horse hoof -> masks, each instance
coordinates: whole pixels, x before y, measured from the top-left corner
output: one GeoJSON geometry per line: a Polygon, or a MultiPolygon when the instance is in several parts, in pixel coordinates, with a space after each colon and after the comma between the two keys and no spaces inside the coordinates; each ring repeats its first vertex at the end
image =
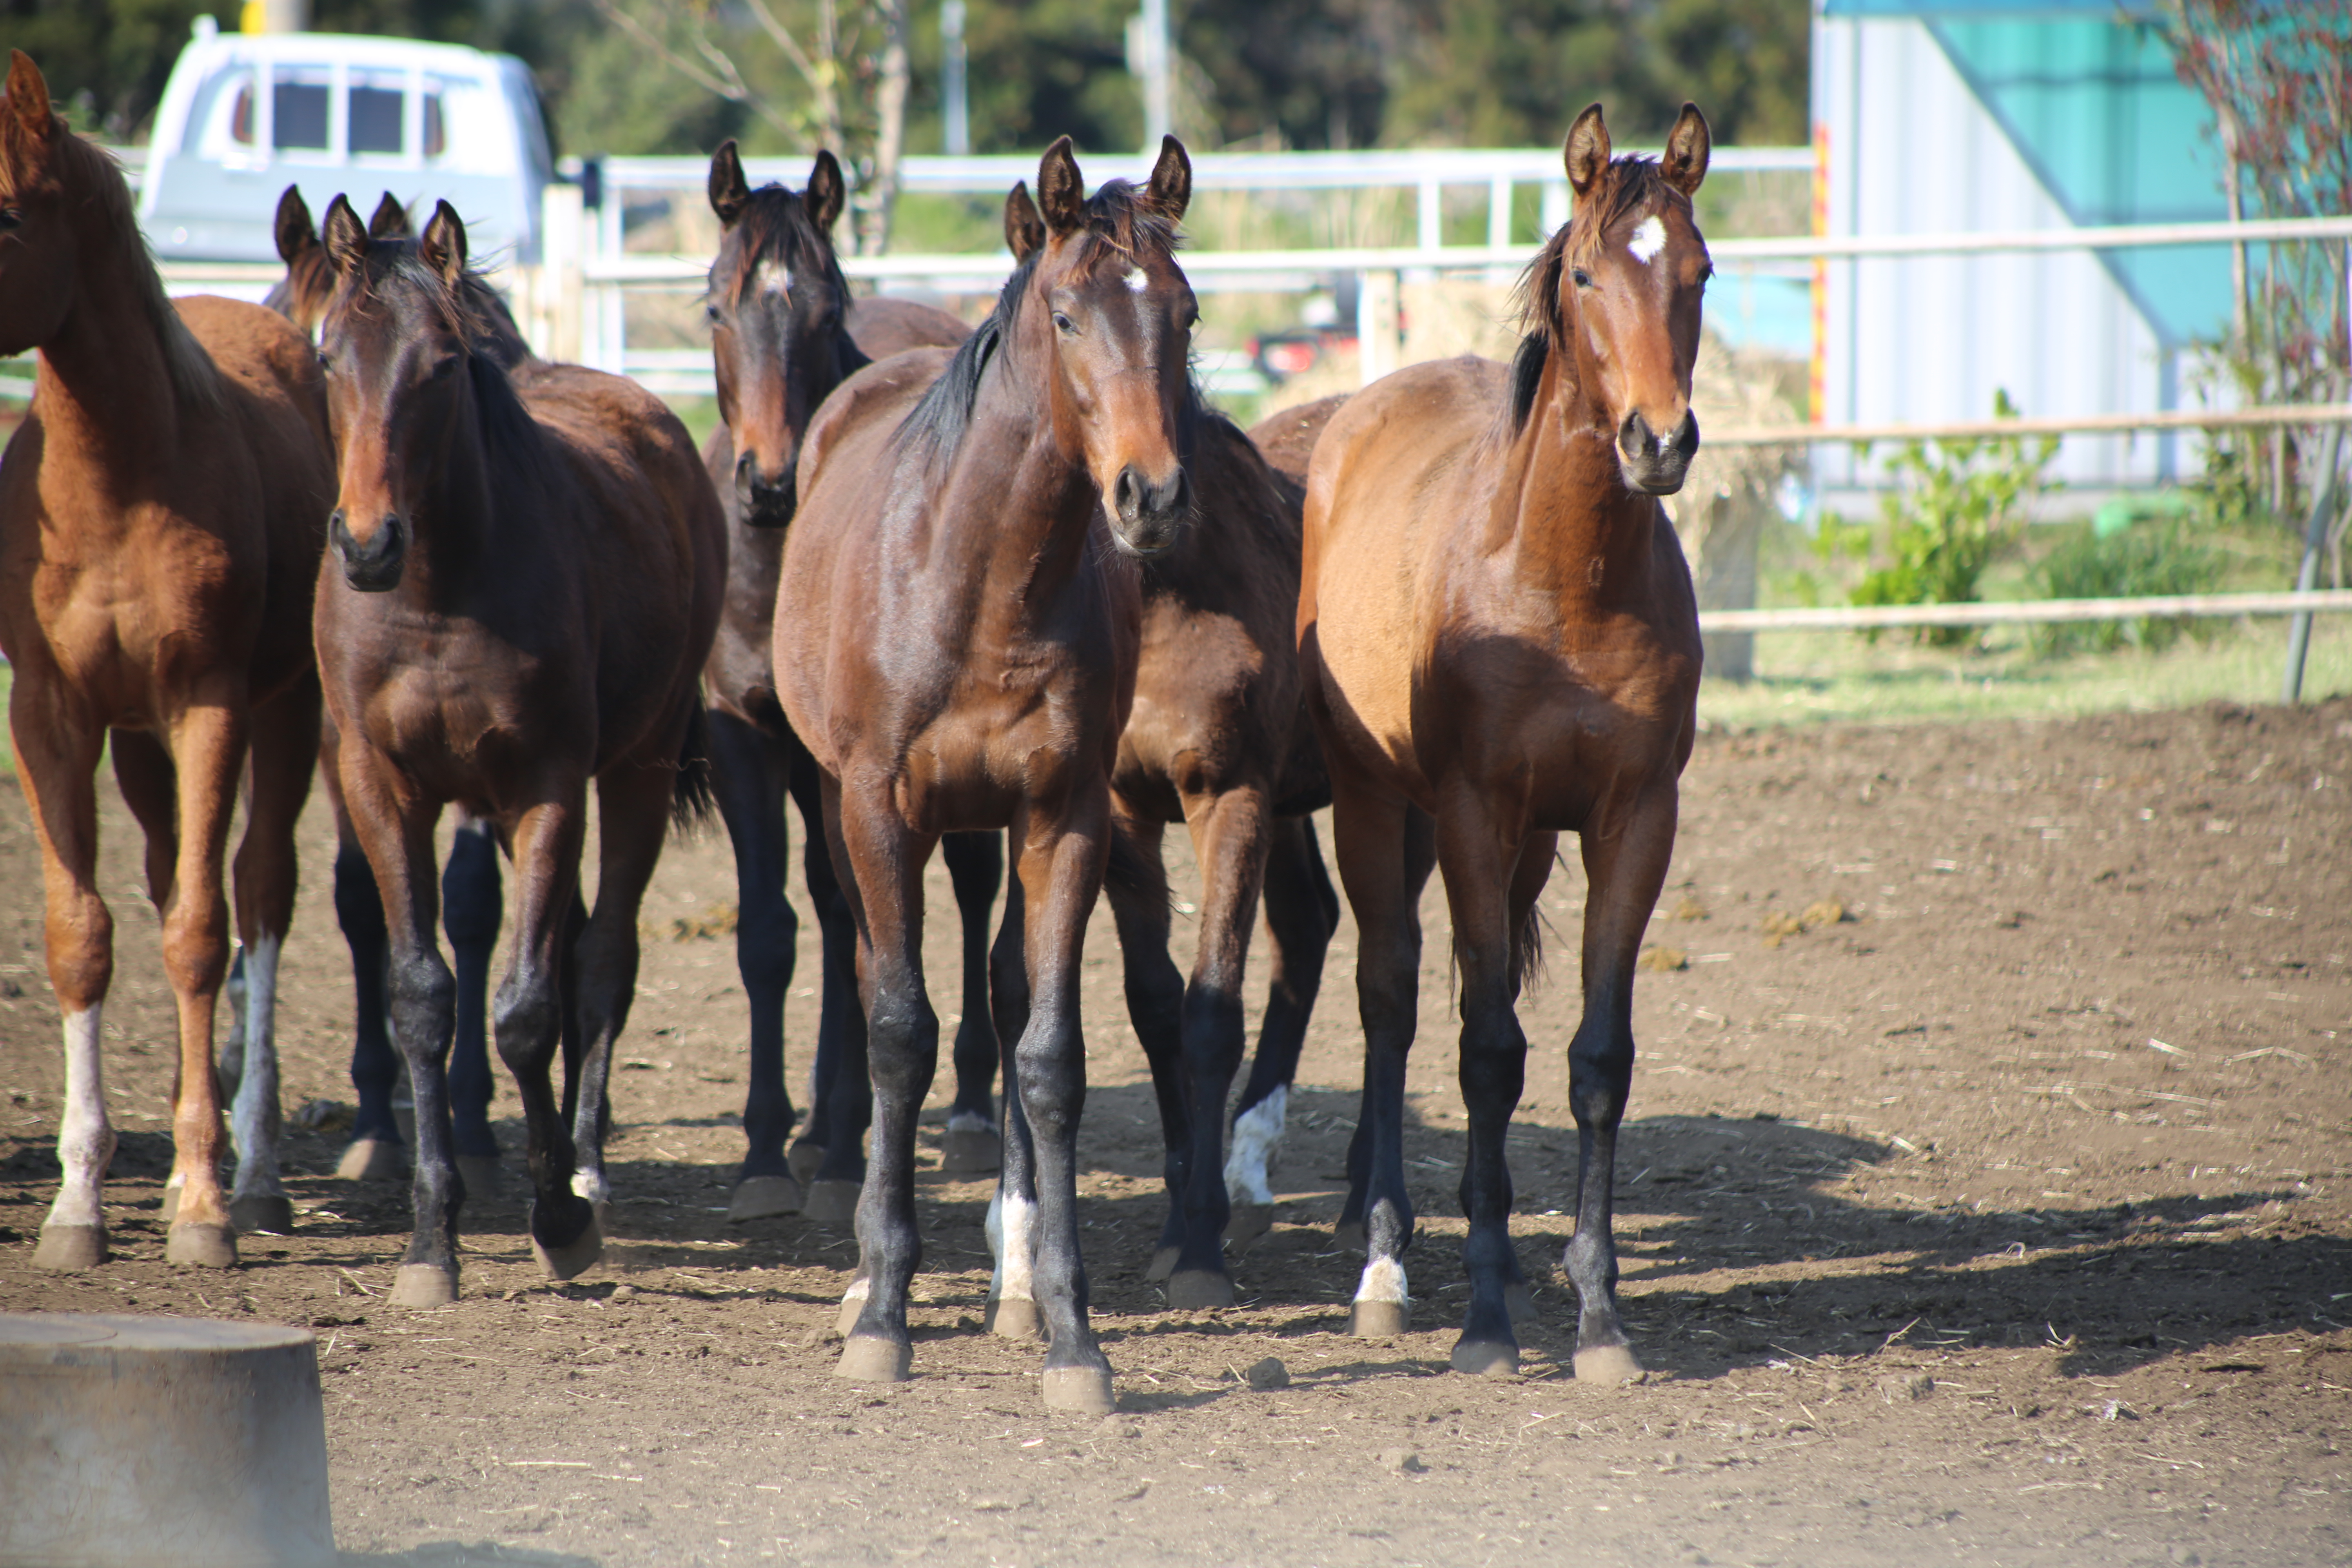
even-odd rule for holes
{"type": "Polygon", "coordinates": [[[1170,1246],[1157,1248],[1147,1269],[1145,1277],[1148,1282],[1160,1282],[1168,1280],[1173,1274],[1180,1253],[1180,1247],[1170,1246]]]}
{"type": "Polygon", "coordinates": [[[103,1226],[43,1226],[33,1258],[35,1267],[52,1271],[77,1272],[98,1267],[107,1257],[107,1236],[103,1226]]]}
{"type": "Polygon", "coordinates": [[[452,1304],[458,1296],[458,1269],[456,1264],[409,1263],[399,1266],[386,1301],[393,1306],[412,1309],[430,1309],[452,1304]]]}
{"type": "Polygon", "coordinates": [[[341,1180],[359,1182],[391,1181],[404,1177],[408,1172],[404,1145],[394,1141],[377,1138],[357,1139],[349,1145],[339,1162],[336,1175],[341,1180]]]}
{"type": "Polygon", "coordinates": [[[1048,1367],[1043,1374],[1042,1392],[1045,1405],[1050,1409],[1093,1415],[1108,1415],[1116,1407],[1111,1375],[1108,1369],[1083,1366],[1048,1367]]]}
{"type": "Polygon", "coordinates": [[[290,1235],[294,1230],[294,1211],[290,1197],[279,1195],[233,1198],[229,1206],[231,1224],[239,1234],[290,1235]]]}
{"type": "Polygon", "coordinates": [[[911,1376],[911,1344],[873,1336],[853,1336],[848,1338],[835,1369],[836,1377],[869,1383],[896,1383],[908,1381],[911,1376]]]}
{"type": "Polygon", "coordinates": [[[1368,1246],[1365,1229],[1361,1222],[1343,1220],[1334,1226],[1333,1238],[1335,1247],[1343,1250],[1364,1251],[1368,1246]]]}
{"type": "Polygon", "coordinates": [[[1515,1323],[1533,1321],[1538,1317],[1532,1287],[1523,1281],[1506,1284],[1504,1297],[1506,1309],[1511,1321],[1515,1323]]]}
{"type": "Polygon", "coordinates": [[[1223,1272],[1202,1269],[1189,1269],[1174,1272],[1168,1281],[1168,1305],[1172,1310],[1229,1309],[1234,1304],[1235,1295],[1231,1278],[1223,1272]]]}
{"type": "Polygon", "coordinates": [[[1577,1381],[1613,1385],[1642,1382],[1647,1375],[1628,1346],[1621,1345],[1601,1345],[1576,1351],[1573,1359],[1573,1370],[1577,1381]]]}
{"type": "Polygon", "coordinates": [[[824,1146],[803,1141],[793,1145],[788,1153],[788,1167],[792,1175],[804,1185],[813,1180],[816,1172],[822,1164],[826,1152],[824,1146]]]}
{"type": "Polygon", "coordinates": [[[802,1184],[791,1175],[764,1175],[743,1178],[734,1187],[726,1218],[731,1224],[799,1213],[803,1207],[802,1184]]]}
{"type": "Polygon", "coordinates": [[[944,1135],[942,1146],[942,1173],[961,1175],[996,1174],[1002,1169],[1002,1142],[999,1134],[991,1128],[958,1129],[950,1128],[944,1135]]]}
{"type": "Polygon", "coordinates": [[[173,1223],[167,1234],[165,1262],[175,1266],[216,1268],[233,1268],[237,1260],[236,1233],[229,1226],[200,1223],[173,1223]]]}
{"type": "Polygon", "coordinates": [[[1040,1342],[1046,1338],[1043,1320],[1034,1298],[992,1298],[986,1306],[983,1325],[988,1331],[1008,1339],[1040,1342]]]}
{"type": "Polygon", "coordinates": [[[1229,1246],[1244,1246],[1269,1233],[1274,1224],[1274,1205],[1250,1203],[1236,1203],[1232,1205],[1223,1240],[1229,1246]]]}
{"type": "Polygon", "coordinates": [[[839,1226],[853,1223],[861,1189],[860,1184],[835,1179],[817,1180],[807,1188],[801,1211],[804,1217],[817,1224],[839,1226]]]}
{"type": "Polygon", "coordinates": [[[503,1185],[503,1167],[498,1155],[459,1155],[454,1159],[469,1197],[487,1198],[496,1195],[503,1185]]]}
{"type": "Polygon", "coordinates": [[[551,1248],[534,1236],[531,1244],[533,1258],[549,1278],[558,1281],[570,1280],[596,1262],[602,1256],[602,1231],[592,1212],[592,1221],[576,1240],[551,1248]]]}
{"type": "Polygon", "coordinates": [[[1465,1339],[1454,1346],[1451,1354],[1451,1364],[1454,1371],[1469,1375],[1500,1378],[1517,1377],[1520,1371],[1519,1352],[1515,1344],[1492,1342],[1474,1342],[1465,1339]]]}
{"type": "Polygon", "coordinates": [[[1349,1331],[1354,1337],[1378,1339],[1395,1337],[1410,1331],[1410,1305],[1405,1302],[1380,1300],[1357,1300],[1352,1305],[1349,1331]]]}

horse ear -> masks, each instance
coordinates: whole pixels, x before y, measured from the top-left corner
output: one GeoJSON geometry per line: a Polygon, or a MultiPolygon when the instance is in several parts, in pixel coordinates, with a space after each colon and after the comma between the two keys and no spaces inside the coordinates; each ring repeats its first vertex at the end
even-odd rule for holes
{"type": "Polygon", "coordinates": [[[1049,234],[1067,234],[1083,226],[1085,207],[1083,177],[1075,156],[1072,139],[1064,134],[1048,148],[1041,160],[1037,195],[1043,219],[1049,234]]]}
{"type": "Polygon", "coordinates": [[[355,274],[364,263],[370,242],[367,233],[344,195],[339,193],[331,201],[321,226],[321,237],[330,260],[338,273],[347,276],[355,274]]]}
{"type": "Polygon", "coordinates": [[[467,240],[465,226],[450,204],[445,199],[439,201],[421,237],[419,253],[426,264],[435,269],[449,286],[456,287],[465,272],[467,261],[467,240]]]}
{"type": "Polygon", "coordinates": [[[20,50],[13,50],[6,82],[6,99],[21,128],[35,140],[46,142],[56,126],[45,79],[31,58],[20,50]]]}
{"type": "Polygon", "coordinates": [[[1189,205],[1192,187],[1192,168],[1186,150],[1173,135],[1164,135],[1161,150],[1150,181],[1147,197],[1155,209],[1172,223],[1181,221],[1189,205]]]}
{"type": "Polygon", "coordinates": [[[1594,102],[1580,114],[1568,133],[1563,151],[1564,164],[1572,190],[1580,202],[1599,188],[1606,174],[1612,153],[1601,103],[1594,102]]]}
{"type": "Polygon", "coordinates": [[[1711,149],[1711,133],[1705,117],[1694,103],[1685,102],[1668,137],[1662,163],[1662,172],[1666,182],[1688,196],[1694,195],[1704,180],[1708,166],[1711,149]]]}
{"type": "Polygon", "coordinates": [[[369,219],[368,231],[372,239],[404,239],[411,237],[413,232],[407,209],[387,190],[381,195],[379,203],[369,219]]]}
{"type": "Polygon", "coordinates": [[[749,199],[750,193],[740,158],[737,142],[731,139],[723,142],[713,154],[708,180],[708,195],[710,205],[724,226],[730,226],[737,220],[749,199]]]}
{"type": "Polygon", "coordinates": [[[1003,215],[1003,228],[1006,244],[1017,265],[1043,245],[1046,236],[1044,222],[1024,182],[1019,182],[1007,195],[1003,215]]]}
{"type": "Polygon", "coordinates": [[[281,259],[290,266],[302,255],[318,247],[320,241],[314,221],[298,185],[290,184],[281,195],[275,219],[275,243],[281,259]]]}
{"type": "Polygon", "coordinates": [[[803,196],[803,205],[819,232],[828,237],[845,205],[845,182],[839,162],[831,151],[820,148],[814,156],[809,179],[803,196]]]}

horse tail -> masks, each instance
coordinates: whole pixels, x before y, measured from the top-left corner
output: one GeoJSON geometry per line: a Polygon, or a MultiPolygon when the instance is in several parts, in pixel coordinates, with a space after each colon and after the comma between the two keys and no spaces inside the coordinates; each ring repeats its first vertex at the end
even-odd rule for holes
{"type": "Polygon", "coordinates": [[[1160,858],[1147,852],[1115,818],[1113,823],[1105,885],[1113,893],[1130,897],[1164,914],[1171,905],[1171,898],[1164,864],[1160,858]]]}
{"type": "Polygon", "coordinates": [[[1531,904],[1517,929],[1511,933],[1512,964],[1519,978],[1519,988],[1521,995],[1530,995],[1539,988],[1545,973],[1544,919],[1538,902],[1531,904]]]}
{"type": "Polygon", "coordinates": [[[691,703],[677,762],[671,812],[673,830],[683,835],[709,827],[718,816],[713,768],[709,756],[708,710],[698,699],[691,703]]]}

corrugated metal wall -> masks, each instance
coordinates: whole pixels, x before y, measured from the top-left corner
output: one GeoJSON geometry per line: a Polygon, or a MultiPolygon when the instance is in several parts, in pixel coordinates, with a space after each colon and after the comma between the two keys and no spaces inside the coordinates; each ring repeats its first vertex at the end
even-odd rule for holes
{"type": "MultiPolygon", "coordinates": [[[[2153,410],[2174,405],[2172,371],[2156,331],[2095,256],[2086,253],[1836,260],[1826,267],[1822,415],[1828,423],[1957,420],[1989,416],[1999,388],[2030,416],[2062,416],[2153,410]]],[[[1827,136],[1829,234],[1883,235],[2069,226],[2069,218],[1961,76],[1922,19],[1822,16],[1814,24],[1813,114],[1827,136]]],[[[2114,487],[2148,485],[2177,469],[2176,437],[2069,437],[2053,468],[2083,504],[2114,487]]],[[[1815,479],[1826,503],[1842,511],[1866,503],[1855,488],[1868,479],[1844,448],[1819,449],[1815,479]]]]}

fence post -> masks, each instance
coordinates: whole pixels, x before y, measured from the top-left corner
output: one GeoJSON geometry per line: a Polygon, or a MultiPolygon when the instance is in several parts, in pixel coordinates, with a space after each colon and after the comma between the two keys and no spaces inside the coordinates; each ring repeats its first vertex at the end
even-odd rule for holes
{"type": "MultiPolygon", "coordinates": [[[[2315,589],[2320,557],[2334,514],[2334,500],[2344,426],[2340,424],[2331,425],[2325,445],[2320,474],[2314,489],[2305,550],[2296,584],[2297,593],[2307,593],[2315,589]]],[[[2282,686],[2281,703],[2293,704],[2299,702],[2313,618],[2307,610],[2293,615],[2282,686]]]]}
{"type": "Polygon", "coordinates": [[[1360,381],[1365,385],[1395,371],[1399,356],[1399,274],[1393,270],[1368,270],[1360,274],[1358,293],[1358,331],[1360,381]]]}
{"type": "Polygon", "coordinates": [[[581,188],[574,183],[551,183],[542,192],[542,260],[531,289],[526,328],[535,352],[550,360],[575,363],[580,360],[583,299],[582,264],[583,210],[581,188]]]}

